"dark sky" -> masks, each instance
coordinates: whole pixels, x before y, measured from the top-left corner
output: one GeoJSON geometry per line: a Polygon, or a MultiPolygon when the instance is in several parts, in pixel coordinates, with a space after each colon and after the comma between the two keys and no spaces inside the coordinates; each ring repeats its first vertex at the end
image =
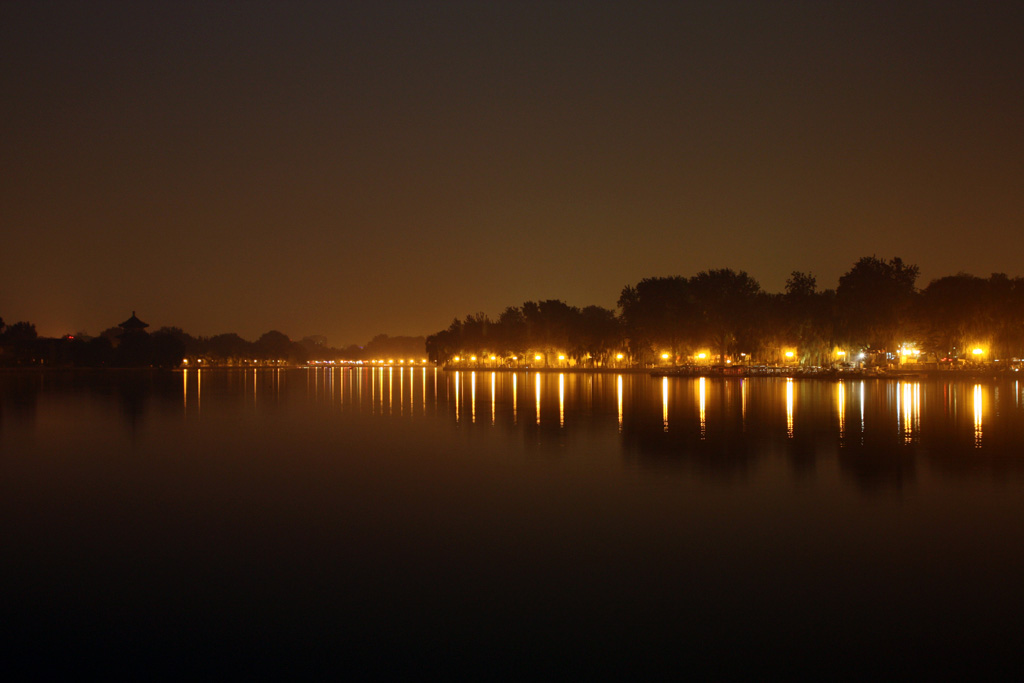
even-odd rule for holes
{"type": "Polygon", "coordinates": [[[35,321],[41,334],[100,331],[136,312],[155,327],[176,324],[197,335],[236,331],[249,339],[276,328],[295,338],[322,333],[335,345],[367,341],[374,333],[427,334],[472,311],[498,314],[505,306],[540,297],[613,307],[623,286],[654,275],[690,275],[711,267],[745,269],[770,291],[780,291],[791,270],[812,271],[827,288],[862,255],[899,256],[921,267],[921,282],[958,271],[1024,273],[1024,2],[723,2],[704,3],[421,3],[3,2],[0,10],[0,317],[35,321]]]}

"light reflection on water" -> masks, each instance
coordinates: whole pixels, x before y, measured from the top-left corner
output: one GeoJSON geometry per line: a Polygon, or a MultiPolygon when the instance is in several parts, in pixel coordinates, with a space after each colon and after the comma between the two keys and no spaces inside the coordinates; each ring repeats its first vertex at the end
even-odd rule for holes
{"type": "Polygon", "coordinates": [[[974,386],[973,410],[974,412],[974,440],[976,449],[982,447],[982,440],[983,406],[983,397],[981,384],[974,386]]]}
{"type": "Polygon", "coordinates": [[[513,425],[518,425],[518,389],[517,385],[518,379],[518,375],[513,375],[512,380],[512,398],[513,420],[513,425]]]}
{"type": "Polygon", "coordinates": [[[623,420],[623,379],[621,375],[617,375],[617,401],[618,428],[621,433],[623,420]]]}
{"type": "Polygon", "coordinates": [[[786,378],[786,409],[787,431],[787,438],[793,439],[794,434],[794,393],[793,380],[790,378],[786,378]]]}
{"type": "Polygon", "coordinates": [[[492,372],[463,372],[327,367],[304,370],[184,370],[179,373],[32,373],[0,376],[0,499],[6,506],[0,525],[8,560],[0,568],[7,604],[19,605],[11,622],[49,643],[62,627],[77,635],[99,623],[123,639],[139,621],[170,614],[158,641],[180,645],[181,633],[235,632],[249,652],[277,642],[285,624],[314,624],[295,638],[305,642],[386,642],[389,650],[445,651],[451,641],[487,646],[507,641],[518,658],[524,632],[558,644],[569,633],[583,650],[603,637],[648,648],[653,633],[676,650],[689,641],[734,657],[737,639],[794,657],[837,643],[855,643],[851,653],[913,651],[923,631],[931,644],[980,647],[1014,631],[1022,602],[1014,592],[1024,569],[1024,411],[1019,384],[889,381],[828,382],[761,378],[654,378],[639,374],[492,372]],[[112,603],[126,585],[138,608],[112,603]],[[778,638],[763,629],[765,614],[776,615],[778,638]]]}
{"type": "MultiPolygon", "coordinates": [[[[653,378],[637,374],[490,372],[486,376],[490,418],[482,423],[495,428],[521,427],[520,414],[525,412],[529,425],[569,432],[597,427],[606,419],[624,439],[621,445],[647,453],[687,449],[691,439],[711,449],[741,447],[754,453],[777,448],[776,436],[819,455],[911,449],[915,453],[947,456],[969,450],[1005,454],[1013,453],[1022,438],[1021,389],[1017,382],[1003,386],[956,382],[880,381],[832,382],[761,378],[653,378]],[[532,401],[523,406],[519,382],[533,383],[532,401]],[[656,413],[661,440],[653,439],[650,422],[656,413]],[[860,418],[850,422],[851,407],[860,418]]],[[[241,393],[257,412],[271,402],[294,401],[296,379],[305,384],[308,401],[342,411],[403,418],[450,418],[455,425],[478,425],[478,401],[477,372],[416,371],[330,367],[305,370],[182,370],[178,379],[181,411],[185,419],[199,419],[209,407],[211,386],[217,385],[218,394],[230,393],[233,377],[241,379],[241,393]]]]}
{"type": "Polygon", "coordinates": [[[536,424],[540,426],[541,416],[541,374],[535,374],[535,383],[536,403],[535,407],[536,419],[536,424]]]}
{"type": "Polygon", "coordinates": [[[669,410],[668,401],[669,403],[668,377],[662,379],[662,404],[663,426],[664,431],[668,432],[668,420],[669,410]]]}
{"type": "MultiPolygon", "coordinates": [[[[871,429],[888,423],[902,445],[919,444],[926,435],[959,434],[965,404],[968,408],[971,447],[979,449],[985,445],[987,414],[1000,408],[1011,419],[1021,406],[1021,389],[1018,381],[1004,388],[980,384],[897,381],[820,382],[783,379],[650,378],[634,374],[592,375],[577,373],[489,372],[490,426],[498,426],[505,411],[516,426],[521,407],[518,386],[521,379],[533,383],[533,424],[542,426],[548,418],[548,401],[557,412],[557,427],[571,430],[576,422],[599,420],[603,403],[613,403],[612,417],[618,431],[644,423],[646,411],[657,406],[662,433],[688,432],[687,411],[696,409],[698,438],[712,440],[725,429],[772,431],[771,420],[764,419],[781,405],[787,439],[799,438],[803,431],[819,433],[829,425],[823,413],[833,414],[836,442],[844,445],[849,437],[861,445],[871,429]],[[859,407],[859,418],[850,434],[847,416],[850,401],[859,407]],[[584,381],[592,390],[581,394],[584,381]],[[733,421],[734,402],[739,418],[733,421]],[[681,389],[692,385],[692,394],[681,389]],[[808,421],[798,420],[798,412],[808,421]]],[[[220,393],[229,392],[235,375],[242,380],[241,392],[257,411],[266,400],[282,401],[282,391],[291,392],[290,381],[302,376],[308,400],[345,410],[402,417],[425,416],[450,409],[455,423],[459,425],[468,402],[470,424],[477,424],[477,371],[452,372],[386,368],[373,369],[324,367],[298,371],[274,369],[231,372],[212,369],[183,369],[179,375],[181,413],[188,419],[202,417],[205,385],[221,383],[220,393]]]]}
{"type": "Polygon", "coordinates": [[[704,440],[706,436],[706,379],[702,377],[699,380],[699,406],[700,434],[701,440],[704,440]]]}
{"type": "Polygon", "coordinates": [[[836,383],[836,404],[838,420],[839,438],[841,442],[845,439],[845,427],[846,401],[845,382],[840,381],[836,383]]]}

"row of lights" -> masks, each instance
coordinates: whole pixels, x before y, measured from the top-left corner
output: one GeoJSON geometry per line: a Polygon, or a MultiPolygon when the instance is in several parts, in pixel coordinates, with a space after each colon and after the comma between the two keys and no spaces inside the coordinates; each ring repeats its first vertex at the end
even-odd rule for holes
{"type": "MultiPolygon", "coordinates": [[[[453,362],[461,362],[464,360],[468,360],[458,356],[453,356],[453,362]]],[[[467,359],[471,362],[475,362],[479,359],[476,355],[472,355],[467,359]]],[[[539,361],[543,359],[543,355],[536,354],[533,359],[539,361]]],[[[558,356],[558,361],[563,361],[567,358],[563,353],[558,356]]],[[[492,355],[488,358],[492,361],[496,361],[498,356],[492,355]]],[[[515,361],[519,360],[518,356],[511,356],[509,360],[515,361]]],[[[621,354],[618,355],[621,359],[621,354]]]]}
{"type": "MultiPolygon", "coordinates": [[[[920,356],[921,352],[919,349],[904,345],[898,349],[901,356],[920,356]]],[[[971,349],[971,354],[976,358],[984,355],[985,351],[983,348],[975,347],[971,349]]],[[[844,352],[840,352],[841,355],[844,352]]]]}
{"type": "Polygon", "coordinates": [[[422,364],[429,362],[425,358],[418,361],[411,359],[400,359],[396,360],[392,359],[385,360],[381,359],[377,359],[368,361],[358,360],[317,360],[309,361],[309,365],[360,365],[369,364],[392,365],[397,364],[402,365],[407,364],[411,365],[422,364]]]}
{"type": "MultiPolygon", "coordinates": [[[[919,356],[921,350],[907,346],[899,348],[899,353],[904,356],[919,356]]],[[[466,360],[470,362],[477,362],[478,358],[475,354],[466,359],[455,355],[452,361],[459,362],[466,360]]],[[[783,352],[786,359],[791,360],[796,356],[795,350],[787,350],[783,352]]],[[[693,357],[698,360],[706,360],[709,355],[705,352],[699,352],[693,357]]],[[[974,348],[971,353],[976,357],[983,355],[985,350],[978,348],[974,348]]],[[[661,353],[661,360],[668,361],[672,356],[668,351],[661,353]]],[[[837,350],[836,355],[840,358],[845,358],[848,353],[844,350],[837,350]]],[[[615,357],[617,361],[622,361],[625,357],[623,353],[617,353],[615,357]]],[[[543,360],[543,355],[535,354],[534,360],[539,361],[543,360]]],[[[563,362],[566,358],[564,354],[558,354],[558,360],[563,362]]],[[[863,360],[866,355],[862,353],[858,355],[858,360],[863,360]]],[[[496,355],[489,356],[490,361],[497,361],[496,355]]],[[[511,356],[512,361],[518,361],[518,356],[511,356]]],[[[745,358],[747,354],[741,353],[740,355],[745,358]]],[[[732,362],[727,359],[727,363],[732,362]]]]}
{"type": "MultiPolygon", "coordinates": [[[[272,360],[261,361],[257,359],[242,359],[241,362],[246,363],[273,363],[277,364],[284,363],[287,361],[279,359],[271,361],[272,360]]],[[[188,365],[190,361],[186,358],[182,359],[182,365],[188,365]]],[[[205,359],[199,358],[195,360],[198,363],[203,363],[205,359]]]]}

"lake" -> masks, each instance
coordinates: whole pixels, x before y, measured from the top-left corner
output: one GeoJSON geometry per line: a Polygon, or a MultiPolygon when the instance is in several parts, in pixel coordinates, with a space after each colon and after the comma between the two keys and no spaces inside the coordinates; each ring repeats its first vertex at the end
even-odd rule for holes
{"type": "Polygon", "coordinates": [[[446,372],[432,368],[335,368],[319,369],[6,372],[0,375],[0,519],[5,667],[22,667],[32,675],[101,673],[120,677],[242,674],[374,678],[471,674],[489,678],[646,676],[663,673],[766,677],[798,670],[894,675],[1015,673],[1021,664],[1024,552],[1024,389],[1019,383],[784,380],[780,378],[653,378],[640,374],[446,372]]]}

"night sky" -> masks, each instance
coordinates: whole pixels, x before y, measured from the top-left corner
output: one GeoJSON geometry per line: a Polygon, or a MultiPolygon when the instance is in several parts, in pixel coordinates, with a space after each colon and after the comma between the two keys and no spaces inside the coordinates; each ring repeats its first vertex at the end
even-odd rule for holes
{"type": "Polygon", "coordinates": [[[377,333],[426,335],[471,312],[499,313],[506,306],[544,297],[613,307],[623,286],[648,276],[687,275],[719,266],[746,270],[769,291],[780,291],[792,270],[812,271],[827,288],[862,255],[899,256],[922,267],[920,284],[954,272],[1024,274],[1024,6],[1022,2],[714,2],[702,3],[419,3],[3,2],[0,13],[0,314],[6,322],[32,320],[42,335],[101,331],[136,312],[145,321],[205,335],[234,331],[249,339],[276,328],[295,338],[322,333],[334,346],[364,342],[377,333]]]}

